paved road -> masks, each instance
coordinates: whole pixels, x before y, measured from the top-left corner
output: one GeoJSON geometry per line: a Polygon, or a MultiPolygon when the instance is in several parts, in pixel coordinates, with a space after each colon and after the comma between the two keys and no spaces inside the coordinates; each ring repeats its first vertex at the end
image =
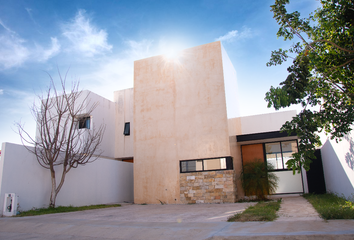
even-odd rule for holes
{"type": "MultiPolygon", "coordinates": [[[[202,239],[218,240],[231,239],[298,239],[354,239],[354,220],[324,221],[320,219],[315,220],[310,218],[297,220],[297,216],[285,213],[287,207],[282,207],[284,217],[293,218],[287,221],[261,222],[233,223],[224,222],[228,216],[246,208],[250,203],[239,203],[235,204],[208,204],[186,205],[129,205],[118,208],[104,209],[30,217],[16,218],[0,218],[0,239],[71,239],[78,240],[85,239],[89,240],[98,239],[174,239],[191,239],[195,240],[202,239]]],[[[308,206],[301,208],[294,203],[294,208],[289,208],[292,212],[296,207],[298,212],[303,212],[302,217],[309,210],[308,206]]],[[[303,201],[298,197],[292,199],[288,198],[284,202],[291,203],[291,201],[303,201]]]]}

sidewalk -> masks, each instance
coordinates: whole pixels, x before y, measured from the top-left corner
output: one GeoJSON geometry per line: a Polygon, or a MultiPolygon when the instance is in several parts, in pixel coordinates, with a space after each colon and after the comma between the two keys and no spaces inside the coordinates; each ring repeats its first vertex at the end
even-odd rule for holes
{"type": "Polygon", "coordinates": [[[354,220],[336,220],[324,221],[314,214],[312,207],[306,200],[299,196],[294,197],[284,196],[280,212],[282,216],[275,222],[238,222],[232,223],[226,222],[227,216],[246,208],[248,203],[222,204],[169,205],[130,205],[116,208],[92,210],[77,212],[17,218],[0,218],[0,239],[15,239],[19,240],[32,239],[50,239],[57,240],[61,239],[88,240],[125,239],[144,240],[148,239],[159,240],[173,239],[194,240],[219,240],[250,239],[254,240],[283,239],[295,239],[299,240],[306,239],[316,240],[325,239],[354,239],[354,220]]]}
{"type": "Polygon", "coordinates": [[[306,199],[301,196],[297,194],[295,195],[277,195],[274,197],[278,198],[282,198],[281,207],[277,214],[278,214],[279,217],[274,221],[276,222],[291,221],[324,221],[313,207],[306,199]]]}

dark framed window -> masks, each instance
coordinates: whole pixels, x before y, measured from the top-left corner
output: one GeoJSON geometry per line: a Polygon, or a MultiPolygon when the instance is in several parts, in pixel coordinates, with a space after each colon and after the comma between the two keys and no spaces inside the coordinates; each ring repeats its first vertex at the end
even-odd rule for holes
{"type": "Polygon", "coordinates": [[[276,142],[270,143],[266,143],[264,144],[265,148],[265,153],[266,161],[273,165],[275,171],[276,170],[282,170],[287,169],[287,161],[292,158],[292,154],[297,152],[298,151],[297,140],[291,140],[293,141],[276,142]]]}
{"type": "Polygon", "coordinates": [[[124,134],[125,136],[129,136],[130,134],[130,122],[126,122],[124,126],[124,134]]]}
{"type": "Polygon", "coordinates": [[[90,129],[91,121],[91,117],[89,116],[85,116],[87,117],[83,117],[79,118],[78,123],[78,128],[81,129],[90,129]]]}
{"type": "Polygon", "coordinates": [[[205,171],[226,170],[232,170],[233,168],[233,164],[232,157],[222,157],[220,158],[203,159],[191,160],[186,160],[180,161],[180,173],[194,172],[205,171]]]}

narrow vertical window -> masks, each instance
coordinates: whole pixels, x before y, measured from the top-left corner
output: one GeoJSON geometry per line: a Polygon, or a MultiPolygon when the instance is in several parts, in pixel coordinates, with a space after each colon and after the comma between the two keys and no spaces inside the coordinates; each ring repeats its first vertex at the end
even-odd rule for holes
{"type": "Polygon", "coordinates": [[[130,134],[130,122],[126,122],[124,126],[124,134],[125,136],[129,136],[130,134]]]}

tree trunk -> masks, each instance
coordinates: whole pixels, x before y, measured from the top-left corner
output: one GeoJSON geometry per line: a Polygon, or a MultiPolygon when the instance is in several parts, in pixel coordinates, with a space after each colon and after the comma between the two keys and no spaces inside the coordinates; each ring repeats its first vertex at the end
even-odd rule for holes
{"type": "Polygon", "coordinates": [[[55,206],[55,203],[57,194],[56,189],[56,185],[55,172],[53,166],[51,169],[51,178],[52,188],[51,192],[50,201],[49,207],[52,208],[56,207],[55,206]]]}

